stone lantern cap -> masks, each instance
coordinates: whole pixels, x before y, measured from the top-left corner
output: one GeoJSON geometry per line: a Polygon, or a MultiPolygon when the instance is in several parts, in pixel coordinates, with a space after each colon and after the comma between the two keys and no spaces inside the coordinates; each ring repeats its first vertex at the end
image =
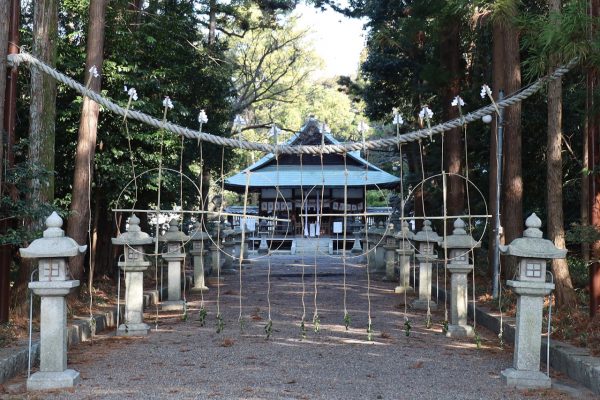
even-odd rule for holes
{"type": "Polygon", "coordinates": [[[385,236],[389,236],[394,237],[395,231],[394,225],[393,223],[389,223],[388,225],[387,223],[387,229],[384,230],[384,232],[385,236]]]}
{"type": "Polygon", "coordinates": [[[237,232],[231,228],[231,224],[229,222],[225,221],[222,225],[221,232],[221,236],[222,238],[226,238],[235,234],[237,232]]]}
{"type": "Polygon", "coordinates": [[[47,228],[43,233],[43,237],[35,240],[26,248],[19,248],[21,257],[26,258],[49,258],[72,257],[85,252],[88,245],[79,246],[72,238],[65,236],[64,230],[61,229],[63,222],[62,218],[54,211],[45,221],[47,228]]]}
{"type": "Polygon", "coordinates": [[[442,239],[437,233],[432,230],[431,225],[431,221],[427,220],[424,220],[423,227],[421,231],[414,235],[413,240],[417,242],[428,242],[438,244],[442,239]]]}
{"type": "Polygon", "coordinates": [[[453,233],[451,235],[447,236],[445,242],[442,238],[439,245],[443,248],[454,249],[467,249],[478,248],[481,246],[480,242],[475,241],[472,236],[468,234],[464,229],[466,225],[462,219],[459,218],[455,220],[453,233]]]}
{"type": "Polygon", "coordinates": [[[139,225],[140,219],[134,214],[129,218],[129,223],[126,232],[122,233],[116,238],[111,239],[113,245],[128,245],[132,246],[145,245],[153,243],[154,239],[148,234],[142,231],[139,225]]]}
{"type": "Polygon", "coordinates": [[[415,236],[413,232],[409,230],[409,225],[407,221],[402,221],[402,228],[394,235],[396,239],[405,240],[413,240],[414,236],[415,236]]]}
{"type": "Polygon", "coordinates": [[[500,248],[502,254],[520,257],[546,259],[556,259],[565,258],[567,251],[566,249],[558,249],[549,239],[543,239],[543,234],[540,229],[542,222],[534,212],[527,219],[525,223],[527,228],[524,232],[523,237],[515,239],[508,245],[501,245],[500,248]]]}
{"type": "Polygon", "coordinates": [[[182,242],[189,241],[190,237],[181,232],[178,227],[178,223],[176,217],[169,222],[169,228],[167,232],[163,235],[159,235],[159,242],[182,242]]]}
{"type": "Polygon", "coordinates": [[[203,231],[200,223],[197,221],[194,225],[194,230],[191,234],[190,236],[190,240],[194,241],[207,240],[210,238],[210,235],[206,232],[203,231]]]}

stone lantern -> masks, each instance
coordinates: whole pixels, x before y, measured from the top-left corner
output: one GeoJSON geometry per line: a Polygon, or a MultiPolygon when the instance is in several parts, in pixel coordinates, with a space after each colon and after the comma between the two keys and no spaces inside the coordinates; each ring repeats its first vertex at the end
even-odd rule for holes
{"type": "Polygon", "coordinates": [[[354,254],[358,254],[362,253],[363,250],[361,245],[362,233],[360,229],[357,230],[353,232],[355,238],[351,249],[351,253],[354,254]]]}
{"type": "Polygon", "coordinates": [[[27,390],[39,390],[72,387],[80,378],[80,373],[72,369],[67,369],[67,310],[65,298],[72,290],[80,285],[79,280],[67,280],[67,258],[86,252],[87,246],[79,246],[73,239],[66,237],[62,229],[63,219],[54,211],[45,221],[47,228],[43,233],[43,237],[35,240],[26,248],[20,248],[20,257],[38,260],[39,280],[29,283],[29,288],[37,295],[41,297],[40,322],[40,370],[29,377],[27,383],[27,390]]]}
{"type": "Polygon", "coordinates": [[[194,226],[194,232],[191,234],[190,239],[192,243],[192,248],[189,253],[193,256],[194,276],[194,285],[191,289],[191,292],[200,292],[209,290],[205,283],[205,274],[204,261],[208,252],[206,249],[206,241],[209,240],[209,235],[203,231],[200,223],[196,222],[194,226]]]}
{"type": "Polygon", "coordinates": [[[374,272],[379,273],[385,271],[385,250],[383,246],[384,242],[383,240],[385,233],[385,226],[381,220],[378,225],[373,227],[368,233],[369,235],[369,250],[371,250],[371,254],[369,258],[370,263],[370,267],[372,267],[374,272]]]}
{"type": "Polygon", "coordinates": [[[547,260],[565,258],[567,250],[556,248],[552,242],[542,238],[541,221],[534,213],[526,219],[526,229],[522,238],[515,239],[508,245],[499,247],[502,254],[516,256],[518,260],[518,270],[516,280],[507,280],[507,284],[517,294],[516,329],[514,347],[513,367],[502,371],[502,380],[509,386],[520,388],[550,388],[552,379],[540,371],[540,356],[543,302],[544,296],[549,294],[554,288],[554,283],[546,283],[546,274],[547,260]]]}
{"type": "Polygon", "coordinates": [[[269,251],[269,246],[267,242],[267,237],[269,233],[268,230],[268,224],[266,220],[262,220],[259,224],[259,228],[260,242],[258,250],[258,254],[267,254],[269,251]]]}
{"type": "Polygon", "coordinates": [[[223,263],[221,273],[234,273],[235,250],[236,234],[235,230],[231,228],[231,224],[225,220],[222,224],[221,233],[223,256],[223,263]]]}
{"type": "Polygon", "coordinates": [[[125,273],[126,298],[125,309],[125,321],[117,328],[117,335],[126,336],[148,335],[149,326],[143,322],[143,274],[151,264],[144,258],[144,245],[152,244],[155,240],[146,233],[141,231],[139,224],[140,220],[134,213],[129,219],[129,224],[126,232],[112,239],[112,245],[124,245],[124,261],[118,263],[118,265],[125,273]]]}
{"type": "Polygon", "coordinates": [[[184,245],[190,238],[178,229],[178,220],[175,218],[170,221],[168,231],[163,235],[159,236],[159,242],[166,242],[166,250],[161,257],[168,263],[168,300],[162,302],[162,310],[184,310],[184,303],[182,299],[181,286],[181,276],[186,256],[183,250],[184,245]]]}
{"type": "Polygon", "coordinates": [[[384,258],[385,262],[385,279],[391,281],[395,280],[395,268],[396,260],[395,253],[397,248],[396,239],[394,233],[394,225],[390,223],[386,232],[383,238],[383,245],[385,252],[384,258]]]}
{"type": "Polygon", "coordinates": [[[447,269],[451,275],[451,319],[446,336],[451,337],[469,337],[474,335],[474,331],[472,327],[467,325],[468,309],[468,284],[467,277],[469,273],[473,271],[474,267],[469,261],[468,253],[472,248],[480,247],[480,243],[474,240],[464,229],[466,225],[459,217],[454,223],[454,229],[452,234],[448,236],[445,241],[440,242],[441,247],[449,250],[447,269]]]}
{"type": "Polygon", "coordinates": [[[395,253],[398,255],[399,265],[399,285],[395,289],[395,293],[403,293],[412,291],[413,289],[410,285],[410,259],[414,253],[414,250],[410,242],[414,238],[414,234],[410,231],[408,222],[404,220],[402,222],[402,229],[395,234],[398,245],[395,253]]]}
{"type": "Polygon", "coordinates": [[[439,243],[442,238],[433,231],[431,227],[431,221],[424,219],[422,230],[415,235],[413,239],[419,246],[419,254],[415,255],[419,263],[419,297],[412,302],[412,307],[416,309],[425,310],[429,309],[434,311],[437,307],[437,304],[431,300],[432,270],[432,261],[437,258],[434,252],[435,245],[439,243]]]}

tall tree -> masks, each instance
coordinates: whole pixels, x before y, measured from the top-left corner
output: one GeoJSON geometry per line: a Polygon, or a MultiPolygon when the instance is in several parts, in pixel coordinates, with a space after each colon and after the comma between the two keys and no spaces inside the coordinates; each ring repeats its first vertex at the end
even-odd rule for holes
{"type": "MultiPolygon", "coordinates": [[[[453,98],[460,94],[462,73],[460,39],[460,16],[450,12],[441,19],[442,28],[440,38],[440,62],[448,75],[447,83],[442,88],[444,119],[448,120],[458,117],[458,107],[451,105],[453,98]]],[[[464,211],[465,197],[464,181],[460,176],[463,172],[463,154],[464,150],[463,145],[462,132],[460,128],[455,128],[445,133],[444,162],[444,171],[451,174],[448,178],[447,210],[450,215],[462,215],[464,211]]],[[[448,221],[447,231],[449,235],[452,231],[452,221],[448,221]]]]}
{"type": "MultiPolygon", "coordinates": [[[[83,103],[78,136],[72,194],[71,213],[68,222],[68,235],[81,244],[87,241],[90,213],[90,195],[93,172],[93,163],[96,145],[99,105],[85,96],[83,103]]],[[[105,20],[107,0],[91,0],[89,7],[89,24],[86,49],[86,64],[85,81],[89,83],[89,89],[99,93],[101,86],[101,76],[103,61],[105,20]],[[94,66],[100,76],[95,77],[93,71],[94,66]]],[[[69,265],[71,273],[74,279],[80,279],[83,275],[84,261],[83,254],[71,259],[69,265]]]]}
{"type": "MultiPolygon", "coordinates": [[[[547,140],[547,216],[548,236],[558,248],[566,249],[563,212],[563,190],[562,186],[563,176],[562,145],[562,79],[556,79],[548,84],[548,117],[547,140]]],[[[576,297],[573,288],[566,259],[556,259],[551,262],[556,285],[557,303],[558,307],[574,307],[576,303],[576,297]]],[[[556,20],[561,9],[561,0],[549,0],[550,21],[556,20]]],[[[550,68],[556,67],[556,60],[550,68]]]]}
{"type": "MultiPolygon", "coordinates": [[[[8,43],[9,23],[2,23],[0,26],[0,166],[3,165],[4,155],[4,118],[5,96],[7,72],[7,57],[8,43]]],[[[10,0],[0,0],[0,21],[10,21],[10,0]]],[[[4,179],[3,177],[4,167],[0,173],[0,194],[4,179]]]]}
{"type": "MultiPolygon", "coordinates": [[[[492,86],[494,99],[498,99],[500,90],[503,90],[505,81],[503,61],[504,57],[504,28],[502,23],[498,18],[493,18],[492,25],[492,86]]],[[[490,132],[489,189],[489,201],[490,213],[495,216],[499,210],[497,210],[496,201],[498,194],[498,170],[499,166],[498,153],[498,128],[497,123],[498,119],[494,117],[492,128],[490,132]]],[[[494,232],[494,235],[490,235],[488,243],[488,255],[489,275],[493,276],[495,266],[494,255],[497,251],[495,239],[498,232],[494,232]]]]}
{"type": "MultiPolygon", "coordinates": [[[[594,226],[596,229],[600,229],[600,175],[596,170],[597,166],[600,165],[600,116],[597,103],[596,94],[599,85],[598,66],[591,65],[588,69],[587,74],[587,88],[588,94],[586,104],[586,124],[588,140],[588,149],[589,153],[588,160],[590,171],[593,171],[589,178],[589,213],[590,225],[594,226]]],[[[591,245],[591,262],[589,272],[590,304],[590,314],[592,317],[597,315],[600,304],[600,260],[600,241],[597,241],[591,245]]],[[[595,19],[600,15],[600,0],[591,0],[589,7],[590,16],[595,19]]],[[[593,21],[591,21],[590,31],[592,35],[598,30],[593,21]]]]}
{"type": "MultiPolygon", "coordinates": [[[[8,45],[9,23],[2,23],[0,26],[0,166],[4,166],[4,138],[5,134],[4,125],[4,115],[7,69],[7,55],[8,45]]],[[[0,294],[0,323],[8,322],[9,318],[10,269],[11,261],[11,246],[0,245],[0,290],[3,294],[0,294]]],[[[10,21],[10,0],[0,0],[0,21],[10,21]]],[[[0,168],[0,198],[2,197],[4,178],[4,168],[0,168]]],[[[5,234],[7,226],[6,221],[0,221],[0,234],[5,234]]]]}
{"type": "MultiPolygon", "coordinates": [[[[518,102],[505,109],[504,128],[504,140],[503,153],[504,157],[502,179],[502,207],[501,211],[505,242],[508,243],[521,236],[524,224],[523,215],[522,147],[521,132],[521,103],[518,102]]],[[[501,25],[503,33],[503,50],[502,59],[493,62],[501,64],[503,76],[503,85],[498,89],[503,89],[508,96],[521,88],[521,72],[519,38],[519,30],[516,24],[516,19],[518,15],[518,0],[502,1],[498,0],[495,18],[501,25]]],[[[505,261],[505,271],[511,275],[516,265],[513,257],[507,257],[505,261]]]]}
{"type": "MultiPolygon", "coordinates": [[[[32,200],[40,203],[51,202],[54,197],[54,172],[56,99],[56,81],[48,75],[35,68],[31,68],[31,83],[29,139],[29,160],[34,170],[39,168],[52,172],[48,174],[34,174],[31,193],[32,200]],[[47,178],[43,180],[39,179],[40,175],[47,178]]],[[[33,35],[33,55],[50,66],[55,66],[56,62],[58,31],[58,0],[41,0],[34,3],[33,35]]],[[[33,221],[34,226],[39,226],[41,221],[33,221]]]]}

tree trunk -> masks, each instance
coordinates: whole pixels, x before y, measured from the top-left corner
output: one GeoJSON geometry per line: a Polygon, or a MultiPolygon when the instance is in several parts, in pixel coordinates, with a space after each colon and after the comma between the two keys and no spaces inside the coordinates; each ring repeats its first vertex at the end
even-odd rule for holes
{"type": "MultiPolygon", "coordinates": [[[[0,166],[4,166],[4,117],[5,97],[7,70],[7,55],[8,43],[9,23],[4,23],[0,25],[0,166]]],[[[9,321],[10,277],[11,251],[11,246],[0,246],[0,323],[5,323],[9,321]]],[[[0,21],[9,21],[10,9],[10,4],[9,0],[0,0],[0,21]]],[[[0,198],[2,197],[4,177],[4,167],[0,168],[0,198]]],[[[0,221],[0,235],[5,234],[7,227],[7,221],[0,221]]]]}
{"type": "MultiPolygon", "coordinates": [[[[98,104],[86,97],[83,101],[82,114],[80,122],[76,155],[72,194],[71,213],[68,223],[68,235],[80,244],[86,243],[89,226],[90,210],[89,205],[91,184],[96,143],[98,115],[99,109],[98,104]]],[[[104,39],[105,16],[107,0],[91,0],[89,8],[89,19],[90,23],[88,32],[85,81],[90,83],[89,88],[99,93],[101,85],[101,77],[90,79],[90,68],[95,65],[100,74],[102,70],[104,39]]],[[[69,265],[71,273],[74,279],[81,279],[83,275],[84,255],[80,255],[70,259],[69,265]]]]}
{"type": "MultiPolygon", "coordinates": [[[[31,68],[31,85],[29,143],[29,160],[35,169],[41,168],[52,173],[44,180],[33,178],[31,197],[36,203],[52,202],[54,198],[54,160],[56,101],[56,81],[36,68],[31,68]]],[[[40,0],[34,3],[33,46],[33,55],[50,66],[56,66],[56,47],[58,24],[58,0],[40,0]]],[[[32,221],[34,228],[41,228],[42,221],[32,221]]]]}
{"type": "MultiPolygon", "coordinates": [[[[589,143],[588,132],[589,128],[588,124],[589,122],[587,116],[584,125],[584,131],[582,147],[582,170],[584,171],[581,176],[580,216],[580,222],[582,226],[589,226],[590,221],[589,216],[589,206],[590,198],[589,194],[590,184],[590,178],[587,171],[590,171],[589,154],[589,143]]],[[[589,243],[581,243],[581,258],[587,263],[590,259],[590,247],[589,243]]],[[[588,83],[588,93],[586,93],[586,115],[590,114],[590,111],[587,106],[591,103],[590,98],[591,94],[589,90],[589,81],[588,83]]],[[[588,73],[587,80],[589,80],[589,73],[588,73]]]]}
{"type": "MultiPolygon", "coordinates": [[[[504,144],[503,150],[504,158],[503,166],[502,221],[505,242],[509,243],[522,235],[524,223],[523,214],[522,156],[521,127],[521,102],[516,103],[505,109],[504,144]]],[[[506,21],[504,25],[505,32],[504,41],[504,57],[503,62],[505,89],[505,94],[509,95],[521,88],[521,75],[519,47],[519,33],[513,21],[506,21]]],[[[516,257],[507,257],[504,261],[504,271],[511,277],[516,267],[516,257]]]]}
{"type": "MultiPolygon", "coordinates": [[[[0,128],[0,198],[4,197],[3,190],[8,189],[11,199],[16,200],[18,194],[13,184],[6,188],[4,174],[7,168],[11,168],[14,164],[14,155],[13,148],[15,140],[17,83],[18,73],[17,67],[12,67],[7,76],[6,55],[8,48],[8,54],[17,54],[19,50],[20,2],[16,0],[0,0],[0,21],[9,21],[0,27],[0,56],[2,71],[0,98],[2,102],[0,128]]],[[[11,294],[22,288],[27,280],[18,279],[11,288],[11,281],[10,270],[15,251],[14,245],[0,246],[0,323],[8,322],[9,317],[11,294]]],[[[7,229],[14,227],[15,223],[14,218],[0,221],[0,234],[4,234],[7,229]]]]}
{"type": "Polygon", "coordinates": [[[208,41],[208,45],[211,46],[215,44],[216,40],[216,21],[217,5],[216,0],[209,0],[209,24],[208,41]]]}
{"type": "MultiPolygon", "coordinates": [[[[598,111],[598,107],[595,103],[595,92],[598,85],[598,71],[594,66],[590,66],[587,73],[587,78],[588,104],[586,104],[587,114],[587,125],[588,147],[589,153],[588,160],[590,171],[594,171],[589,177],[589,213],[590,225],[594,226],[596,229],[600,229],[600,174],[595,170],[600,163],[600,124],[598,111]]],[[[591,317],[595,316],[600,306],[600,261],[600,240],[591,245],[591,258],[592,262],[589,268],[590,312],[591,317]]],[[[589,10],[592,18],[597,18],[600,14],[600,0],[591,0],[589,10]]],[[[593,25],[590,30],[592,36],[595,32],[593,25]]]]}
{"type": "MultiPolygon", "coordinates": [[[[445,21],[440,43],[440,50],[441,62],[450,75],[450,79],[446,86],[442,97],[444,104],[444,121],[459,117],[458,107],[452,106],[451,103],[454,97],[460,95],[461,72],[460,30],[455,18],[448,17],[445,21]]],[[[459,176],[463,171],[463,153],[464,149],[462,131],[461,127],[445,132],[444,159],[444,171],[453,175],[447,177],[447,215],[463,215],[465,200],[465,181],[459,176]]],[[[448,220],[446,229],[447,235],[452,233],[454,220],[448,220]]]]}
{"type": "MultiPolygon", "coordinates": [[[[0,166],[3,166],[4,154],[4,123],[3,125],[4,118],[5,96],[7,72],[7,58],[9,23],[0,24],[0,166]]],[[[9,21],[10,15],[10,0],[0,0],[0,21],[9,21]]],[[[3,175],[4,167],[0,172],[0,188],[2,187],[4,179],[3,175]]],[[[2,193],[2,189],[0,189],[0,194],[2,193]]]]}
{"type": "MultiPolygon", "coordinates": [[[[492,29],[493,30],[492,67],[492,87],[494,99],[498,99],[500,90],[504,90],[505,83],[503,62],[504,58],[504,30],[500,22],[494,21],[492,29]]],[[[496,115],[494,115],[493,121],[490,132],[489,192],[489,198],[488,205],[489,211],[492,216],[496,215],[497,180],[498,164],[497,160],[498,146],[496,115]]],[[[488,251],[488,273],[491,279],[493,277],[494,259],[494,255],[497,250],[495,242],[496,228],[495,226],[491,235],[490,233],[488,251]]]]}
{"type": "MultiPolygon", "coordinates": [[[[548,84],[547,158],[547,216],[548,238],[554,242],[555,246],[561,249],[566,249],[564,228],[562,190],[563,169],[562,156],[562,79],[555,79],[548,84]]],[[[556,295],[557,307],[571,308],[576,306],[576,299],[566,259],[556,259],[551,262],[556,288],[556,295]]],[[[549,0],[549,8],[551,12],[560,12],[561,0],[549,0]]]]}

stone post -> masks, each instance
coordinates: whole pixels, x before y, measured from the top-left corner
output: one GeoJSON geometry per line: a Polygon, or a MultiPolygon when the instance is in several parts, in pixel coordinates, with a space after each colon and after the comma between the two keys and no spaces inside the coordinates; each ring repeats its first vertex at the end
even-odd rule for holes
{"type": "Polygon", "coordinates": [[[223,228],[221,232],[223,249],[223,263],[221,273],[234,273],[235,271],[234,267],[235,253],[235,231],[230,228],[230,224],[226,222],[222,225],[223,228]]]}
{"type": "Polygon", "coordinates": [[[67,369],[67,310],[65,297],[81,283],[77,280],[67,280],[67,258],[75,256],[86,251],[87,246],[79,246],[73,239],[66,237],[62,229],[63,219],[54,211],[45,221],[47,229],[43,232],[43,238],[34,240],[27,248],[20,248],[20,254],[22,258],[38,259],[39,281],[29,282],[29,288],[37,295],[41,297],[40,322],[40,370],[29,377],[27,383],[27,390],[40,390],[73,387],[79,380],[80,373],[72,369],[67,369]]]}
{"type": "Polygon", "coordinates": [[[181,282],[181,277],[186,256],[183,248],[189,237],[179,230],[177,218],[175,218],[170,221],[170,225],[167,232],[159,237],[159,242],[166,242],[166,253],[161,257],[168,263],[168,300],[162,302],[161,308],[167,311],[180,310],[184,310],[184,303],[182,299],[181,282]]]}
{"type": "Polygon", "coordinates": [[[408,222],[402,220],[402,229],[395,234],[398,245],[396,252],[399,262],[399,285],[395,289],[395,293],[406,293],[413,291],[413,289],[410,285],[410,260],[414,252],[414,250],[410,242],[414,238],[414,234],[410,231],[408,222]]]}
{"type": "Polygon", "coordinates": [[[385,279],[391,281],[395,281],[395,275],[396,259],[395,254],[397,246],[395,237],[394,236],[394,228],[393,224],[389,224],[388,229],[384,237],[384,241],[383,245],[385,253],[385,279]]]}
{"type": "Polygon", "coordinates": [[[269,251],[268,243],[267,242],[267,238],[268,232],[266,231],[261,231],[260,234],[260,239],[261,237],[260,244],[258,250],[258,254],[267,254],[269,251]]]}
{"type": "Polygon", "coordinates": [[[361,239],[361,235],[362,236],[360,231],[355,231],[354,233],[355,241],[354,239],[353,247],[351,249],[351,253],[355,254],[359,254],[362,253],[361,239]]]}
{"type": "Polygon", "coordinates": [[[143,274],[151,264],[145,259],[143,246],[153,243],[155,240],[146,233],[141,231],[139,218],[134,214],[129,218],[127,231],[111,241],[113,245],[124,245],[124,261],[118,263],[118,266],[124,271],[125,275],[126,298],[125,301],[125,317],[124,322],[117,328],[117,335],[122,336],[139,336],[147,335],[149,330],[149,326],[143,322],[143,274]]]}
{"type": "Polygon", "coordinates": [[[451,275],[451,320],[446,333],[446,337],[470,337],[474,335],[474,331],[472,327],[467,325],[468,309],[468,274],[473,271],[475,265],[469,264],[469,251],[474,248],[480,247],[480,243],[475,241],[465,230],[465,223],[459,218],[454,223],[454,229],[452,234],[446,237],[446,241],[440,242],[441,247],[449,250],[449,261],[447,268],[451,275]]]}
{"type": "Polygon", "coordinates": [[[365,247],[364,252],[368,262],[368,266],[371,270],[375,268],[375,251],[373,239],[374,228],[370,227],[365,227],[363,233],[365,238],[364,245],[365,247]]]}
{"type": "Polygon", "coordinates": [[[221,252],[219,246],[215,243],[211,243],[210,247],[209,248],[211,256],[212,274],[213,275],[215,276],[220,274],[221,266],[221,252]]]}
{"type": "Polygon", "coordinates": [[[419,263],[419,297],[412,302],[412,307],[416,309],[425,310],[429,309],[433,310],[437,309],[437,304],[431,300],[432,270],[432,261],[437,258],[434,252],[434,246],[442,239],[431,229],[431,222],[425,219],[422,230],[415,235],[413,240],[419,245],[419,254],[415,255],[419,263]]]}
{"type": "Polygon", "coordinates": [[[209,239],[209,235],[203,231],[200,223],[196,222],[194,226],[195,230],[190,237],[192,244],[192,249],[189,251],[193,258],[194,276],[194,285],[190,290],[191,292],[196,293],[209,290],[205,283],[205,272],[204,263],[207,252],[205,245],[206,241],[209,239]]]}
{"type": "Polygon", "coordinates": [[[540,371],[540,358],[542,319],[544,296],[548,295],[554,288],[554,283],[546,283],[546,274],[547,260],[566,257],[567,250],[559,249],[549,240],[544,239],[541,229],[541,221],[534,212],[526,221],[526,229],[523,233],[524,237],[515,239],[508,246],[499,246],[502,254],[518,257],[518,272],[516,280],[507,280],[507,286],[511,287],[517,297],[516,327],[514,348],[513,367],[503,370],[501,374],[503,382],[509,386],[520,388],[548,388],[552,385],[550,377],[540,371]]]}

